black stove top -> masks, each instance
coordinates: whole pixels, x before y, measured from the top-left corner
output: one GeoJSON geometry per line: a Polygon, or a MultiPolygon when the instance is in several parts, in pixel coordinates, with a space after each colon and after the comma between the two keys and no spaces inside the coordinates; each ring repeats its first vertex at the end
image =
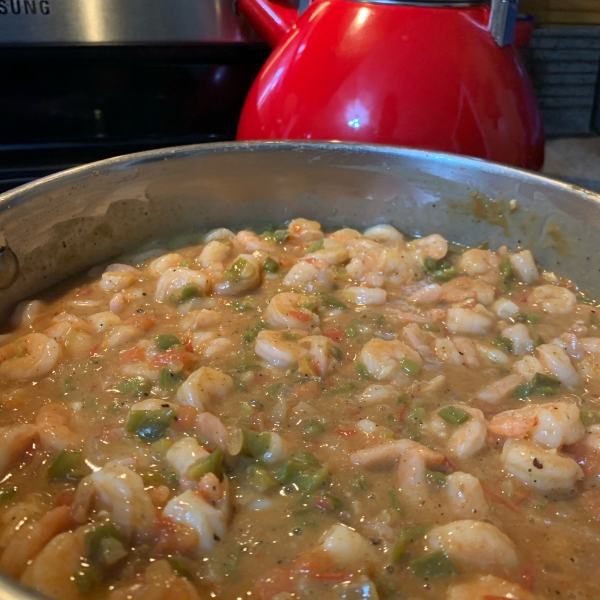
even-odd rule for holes
{"type": "Polygon", "coordinates": [[[22,48],[2,48],[0,59],[0,192],[63,169],[112,156],[163,147],[234,139],[238,119],[246,94],[270,50],[263,44],[202,44],[194,46],[101,46],[22,48]]]}

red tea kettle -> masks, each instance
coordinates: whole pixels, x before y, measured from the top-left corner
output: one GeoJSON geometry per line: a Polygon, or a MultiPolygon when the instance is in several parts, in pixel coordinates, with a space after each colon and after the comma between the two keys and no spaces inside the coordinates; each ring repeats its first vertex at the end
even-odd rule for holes
{"type": "Polygon", "coordinates": [[[302,14],[280,0],[238,0],[237,8],[274,49],[250,90],[241,115],[237,133],[238,140],[265,139],[296,139],[337,140],[384,143],[460,153],[536,170],[543,166],[543,132],[538,105],[532,88],[514,47],[510,43],[516,16],[516,0],[492,0],[491,8],[483,2],[447,0],[442,2],[386,0],[315,0],[302,14]]]}

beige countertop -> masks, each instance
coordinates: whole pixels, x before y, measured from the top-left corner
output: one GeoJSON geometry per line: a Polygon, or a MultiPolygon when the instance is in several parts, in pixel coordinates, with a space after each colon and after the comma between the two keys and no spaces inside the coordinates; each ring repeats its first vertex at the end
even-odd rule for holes
{"type": "Polygon", "coordinates": [[[549,140],[546,144],[546,154],[544,166],[542,173],[548,176],[566,181],[600,193],[600,136],[598,137],[563,138],[549,140]]]}

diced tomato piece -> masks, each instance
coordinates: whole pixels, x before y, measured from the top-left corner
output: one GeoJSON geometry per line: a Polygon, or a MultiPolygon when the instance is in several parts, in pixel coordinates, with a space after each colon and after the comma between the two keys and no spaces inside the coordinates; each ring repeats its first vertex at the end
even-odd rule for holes
{"type": "Polygon", "coordinates": [[[91,348],[88,355],[88,358],[94,357],[94,356],[98,355],[101,349],[102,345],[101,343],[100,343],[91,348]]]}
{"type": "Polygon", "coordinates": [[[402,406],[402,407],[399,412],[398,417],[399,420],[403,420],[406,415],[408,411],[410,406],[410,402],[406,401],[402,406]]]}
{"type": "Polygon", "coordinates": [[[55,506],[59,507],[60,506],[71,506],[74,500],[75,496],[74,492],[71,490],[63,490],[57,497],[55,502],[55,506]]]}
{"type": "Polygon", "coordinates": [[[324,330],[323,335],[328,338],[335,342],[342,342],[345,338],[345,332],[338,328],[333,328],[324,330]]]}
{"type": "Polygon", "coordinates": [[[181,361],[186,366],[188,366],[196,360],[196,356],[184,350],[177,349],[158,354],[152,358],[152,364],[156,366],[162,366],[169,365],[173,361],[181,361]]]}
{"type": "Polygon", "coordinates": [[[287,313],[291,316],[297,319],[302,322],[308,322],[310,319],[310,315],[306,313],[294,310],[291,310],[287,313]]]}
{"type": "Polygon", "coordinates": [[[136,315],[129,318],[124,323],[128,325],[132,325],[144,330],[148,330],[152,328],[157,324],[155,320],[150,317],[143,315],[136,315]]]}
{"type": "Polygon", "coordinates": [[[289,268],[293,266],[297,262],[296,259],[288,258],[284,257],[280,259],[279,260],[280,265],[284,268],[289,268]]]}
{"type": "Polygon", "coordinates": [[[184,430],[193,429],[196,425],[198,415],[199,411],[196,407],[190,406],[181,406],[177,413],[177,420],[172,423],[174,427],[179,430],[184,430]]]}
{"type": "Polygon", "coordinates": [[[184,346],[186,351],[190,353],[194,353],[193,345],[190,337],[188,335],[183,341],[184,346]]]}
{"type": "Polygon", "coordinates": [[[528,563],[523,570],[523,584],[526,589],[532,590],[535,584],[535,572],[534,567],[532,563],[528,563]]]}
{"type": "Polygon", "coordinates": [[[141,362],[145,360],[145,353],[144,349],[138,346],[134,346],[134,347],[128,350],[123,351],[119,354],[119,358],[120,362],[126,364],[138,362],[141,362]]]}
{"type": "Polygon", "coordinates": [[[446,457],[440,466],[440,470],[444,472],[445,474],[449,474],[453,473],[458,470],[456,466],[450,459],[446,457]]]}
{"type": "MultiPolygon", "coordinates": [[[[198,544],[198,533],[193,528],[182,526],[168,519],[157,518],[158,532],[159,530],[158,540],[154,548],[157,553],[163,555],[177,553],[185,554],[192,551],[198,544]]],[[[156,513],[159,514],[158,508],[156,513]]]]}
{"type": "Polygon", "coordinates": [[[323,549],[313,549],[304,552],[297,557],[294,566],[294,571],[311,575],[315,573],[325,572],[329,570],[333,567],[333,562],[323,549]]]}
{"type": "Polygon", "coordinates": [[[260,600],[270,600],[275,596],[284,592],[292,592],[295,588],[296,583],[291,571],[278,567],[273,567],[266,572],[255,584],[255,589],[260,600]]]}
{"type": "Polygon", "coordinates": [[[316,496],[314,499],[315,504],[320,508],[326,510],[333,510],[335,507],[334,503],[332,499],[325,496],[316,496]]]}
{"type": "Polygon", "coordinates": [[[335,429],[335,433],[339,435],[346,436],[352,436],[357,434],[358,433],[356,430],[350,429],[335,429]]]}

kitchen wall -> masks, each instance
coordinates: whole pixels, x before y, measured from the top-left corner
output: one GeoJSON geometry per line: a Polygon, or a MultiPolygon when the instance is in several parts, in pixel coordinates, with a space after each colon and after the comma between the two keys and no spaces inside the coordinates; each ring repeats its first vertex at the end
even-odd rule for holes
{"type": "Polygon", "coordinates": [[[600,132],[600,100],[598,83],[600,70],[600,0],[521,0],[520,11],[534,15],[536,26],[530,46],[520,50],[540,102],[546,133],[549,137],[596,134],[600,132]]]}

